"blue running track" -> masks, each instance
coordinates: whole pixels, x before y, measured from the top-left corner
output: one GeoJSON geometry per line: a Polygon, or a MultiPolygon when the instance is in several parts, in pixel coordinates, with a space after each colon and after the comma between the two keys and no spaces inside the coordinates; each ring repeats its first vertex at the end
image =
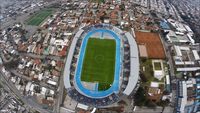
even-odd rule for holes
{"type": "Polygon", "coordinates": [[[80,92],[89,97],[96,98],[102,98],[107,96],[113,93],[114,92],[118,92],[119,88],[120,69],[121,68],[120,55],[120,39],[113,31],[105,29],[95,29],[94,27],[94,29],[87,33],[83,40],[80,51],[79,60],[78,58],[78,63],[75,76],[75,82],[80,92]],[[86,89],[82,84],[81,81],[81,74],[83,63],[85,53],[88,40],[91,36],[93,34],[98,32],[103,33],[108,33],[113,36],[116,42],[116,49],[115,66],[115,73],[114,80],[112,85],[108,90],[102,91],[98,91],[86,89]]]}

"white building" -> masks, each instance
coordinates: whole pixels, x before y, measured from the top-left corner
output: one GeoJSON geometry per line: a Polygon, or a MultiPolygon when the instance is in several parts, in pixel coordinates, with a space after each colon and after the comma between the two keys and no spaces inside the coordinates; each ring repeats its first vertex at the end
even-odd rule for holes
{"type": "Polygon", "coordinates": [[[178,46],[174,45],[174,51],[175,55],[173,56],[175,64],[177,71],[196,71],[200,69],[198,60],[200,59],[199,55],[197,51],[197,50],[192,49],[190,46],[178,46]]]}

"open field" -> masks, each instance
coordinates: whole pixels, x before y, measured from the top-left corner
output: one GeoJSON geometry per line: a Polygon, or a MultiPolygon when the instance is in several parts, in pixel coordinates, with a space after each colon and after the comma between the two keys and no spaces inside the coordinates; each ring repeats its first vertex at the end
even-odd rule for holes
{"type": "Polygon", "coordinates": [[[98,90],[104,90],[108,89],[113,82],[114,78],[115,66],[115,52],[116,45],[115,40],[108,39],[104,39],[90,38],[88,41],[86,49],[85,57],[84,58],[82,71],[81,75],[81,79],[82,81],[91,82],[97,82],[98,84],[98,90]]]}
{"type": "Polygon", "coordinates": [[[29,25],[33,25],[37,26],[41,24],[48,16],[52,14],[53,10],[51,9],[46,9],[42,10],[39,12],[35,14],[27,20],[27,24],[29,25]]]}
{"type": "Polygon", "coordinates": [[[163,46],[159,36],[158,33],[145,32],[137,31],[135,32],[136,36],[136,41],[138,45],[145,45],[147,50],[147,53],[149,58],[158,59],[165,59],[165,54],[163,46]]]}
{"type": "Polygon", "coordinates": [[[143,83],[148,86],[149,84],[150,86],[150,82],[153,81],[154,81],[154,75],[153,77],[154,72],[153,71],[152,60],[150,59],[141,58],[140,65],[141,73],[143,74],[139,75],[143,77],[141,77],[143,81],[143,79],[144,79],[143,83]]]}

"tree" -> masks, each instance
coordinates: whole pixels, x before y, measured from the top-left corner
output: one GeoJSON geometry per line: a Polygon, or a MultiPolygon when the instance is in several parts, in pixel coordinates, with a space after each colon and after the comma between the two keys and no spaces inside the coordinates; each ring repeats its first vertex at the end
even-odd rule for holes
{"type": "Polygon", "coordinates": [[[4,66],[8,69],[16,68],[18,66],[19,60],[15,60],[4,64],[4,66]]]}
{"type": "Polygon", "coordinates": [[[122,100],[118,102],[120,105],[127,105],[127,103],[123,100],[122,100]]]}
{"type": "Polygon", "coordinates": [[[146,103],[147,107],[154,108],[156,108],[157,104],[156,106],[156,103],[151,100],[148,100],[146,103]]]}
{"type": "Polygon", "coordinates": [[[41,32],[41,29],[39,28],[36,30],[39,32],[41,32]]]}
{"type": "Polygon", "coordinates": [[[148,81],[146,77],[143,72],[139,72],[141,73],[139,74],[142,81],[143,82],[147,82],[148,81]]]}
{"type": "Polygon", "coordinates": [[[136,105],[139,106],[143,106],[147,100],[146,96],[145,95],[145,89],[144,91],[143,87],[139,87],[137,92],[136,93],[134,98],[135,102],[136,105]]]}
{"type": "Polygon", "coordinates": [[[125,5],[123,4],[119,6],[121,11],[124,11],[125,9],[125,5]]]}
{"type": "Polygon", "coordinates": [[[163,95],[169,95],[171,93],[169,91],[165,90],[163,91],[163,95]]]}
{"type": "Polygon", "coordinates": [[[169,99],[163,100],[162,100],[156,104],[163,107],[168,106],[168,105],[170,102],[170,100],[169,99]]]}

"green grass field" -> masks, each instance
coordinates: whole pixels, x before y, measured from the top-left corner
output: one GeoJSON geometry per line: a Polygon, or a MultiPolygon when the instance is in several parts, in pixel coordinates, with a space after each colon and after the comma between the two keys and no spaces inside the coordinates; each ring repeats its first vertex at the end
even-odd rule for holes
{"type": "Polygon", "coordinates": [[[28,19],[27,24],[29,25],[33,25],[37,26],[41,24],[48,16],[52,14],[53,10],[51,9],[46,9],[42,10],[35,14],[31,17],[28,19]]]}
{"type": "Polygon", "coordinates": [[[90,0],[91,2],[98,3],[105,3],[105,0],[90,0]]]}
{"type": "Polygon", "coordinates": [[[81,75],[81,79],[82,81],[91,82],[98,82],[99,84],[98,90],[100,90],[100,91],[108,89],[113,82],[114,78],[115,64],[115,51],[116,45],[115,40],[107,39],[101,39],[93,38],[89,38],[86,49],[85,57],[84,58],[82,71],[81,75]]]}
{"type": "Polygon", "coordinates": [[[159,62],[154,62],[154,66],[155,70],[162,70],[161,63],[159,62]]]}

